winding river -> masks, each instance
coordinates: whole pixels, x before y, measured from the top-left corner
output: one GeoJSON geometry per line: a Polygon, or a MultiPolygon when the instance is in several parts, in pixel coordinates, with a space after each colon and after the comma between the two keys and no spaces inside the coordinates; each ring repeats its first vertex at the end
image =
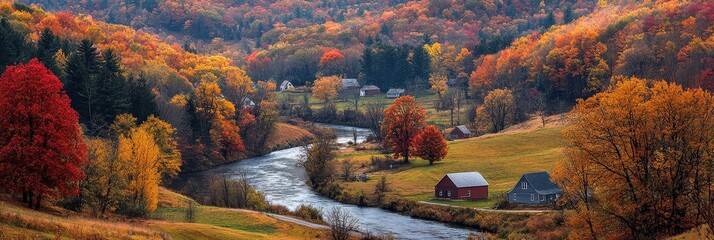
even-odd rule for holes
{"type": "MultiPolygon", "coordinates": [[[[243,172],[253,185],[260,191],[265,192],[266,200],[273,204],[283,205],[293,210],[302,204],[312,205],[326,213],[336,205],[349,211],[352,216],[356,217],[359,221],[357,225],[360,231],[367,231],[377,234],[384,234],[391,233],[396,239],[465,239],[470,232],[475,232],[476,230],[457,227],[438,222],[419,219],[373,207],[362,207],[341,203],[319,195],[306,185],[306,175],[304,169],[299,164],[302,153],[302,147],[296,147],[283,150],[275,151],[267,155],[243,160],[239,162],[218,167],[207,171],[192,174],[188,177],[198,177],[215,174],[224,174],[238,176],[239,172],[243,172]]],[[[337,131],[337,143],[346,143],[353,140],[353,134],[352,127],[334,125],[324,125],[337,131]]],[[[362,141],[370,134],[370,130],[357,128],[358,143],[362,141]]]]}

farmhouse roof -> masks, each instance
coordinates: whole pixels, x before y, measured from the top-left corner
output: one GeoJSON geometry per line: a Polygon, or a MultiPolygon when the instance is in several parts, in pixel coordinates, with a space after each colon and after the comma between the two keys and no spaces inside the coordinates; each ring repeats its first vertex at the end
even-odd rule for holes
{"type": "Polygon", "coordinates": [[[400,93],[400,94],[405,92],[405,89],[397,88],[390,88],[388,92],[388,94],[395,94],[400,93]]]}
{"type": "Polygon", "coordinates": [[[461,126],[457,126],[456,129],[457,129],[463,133],[464,134],[471,134],[471,131],[464,125],[459,125],[461,126]]]}
{"type": "Polygon", "coordinates": [[[342,87],[345,88],[353,88],[358,87],[360,86],[358,81],[356,80],[358,79],[342,79],[342,87]]]}
{"type": "Polygon", "coordinates": [[[462,172],[460,173],[452,173],[446,174],[449,178],[454,184],[458,188],[469,187],[486,186],[490,185],[479,172],[462,172]]]}
{"type": "Polygon", "coordinates": [[[366,85],[362,87],[361,90],[366,90],[364,91],[373,90],[380,90],[380,88],[374,85],[366,85]]]}
{"type": "Polygon", "coordinates": [[[561,191],[559,187],[549,179],[551,179],[550,176],[547,172],[532,172],[534,173],[529,173],[522,175],[534,189],[540,194],[553,194],[558,193],[561,191]]]}

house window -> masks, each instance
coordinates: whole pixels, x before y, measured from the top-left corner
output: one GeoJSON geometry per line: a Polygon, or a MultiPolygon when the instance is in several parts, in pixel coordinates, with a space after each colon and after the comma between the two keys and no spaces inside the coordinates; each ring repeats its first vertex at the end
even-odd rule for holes
{"type": "Polygon", "coordinates": [[[515,192],[514,194],[513,192],[513,200],[515,201],[517,197],[515,192]]]}
{"type": "Polygon", "coordinates": [[[545,201],[545,195],[539,195],[540,201],[545,201]]]}
{"type": "Polygon", "coordinates": [[[447,190],[447,196],[450,197],[451,197],[451,191],[449,190],[447,190]]]}
{"type": "Polygon", "coordinates": [[[530,194],[530,199],[531,201],[535,201],[534,194],[530,194]]]}
{"type": "Polygon", "coordinates": [[[443,191],[441,190],[439,190],[438,194],[440,197],[443,196],[443,191]]]}
{"type": "Polygon", "coordinates": [[[469,190],[467,190],[467,197],[471,197],[471,191],[469,190]]]}
{"type": "Polygon", "coordinates": [[[556,194],[555,197],[557,199],[561,196],[558,194],[556,194]]]}
{"type": "Polygon", "coordinates": [[[527,189],[527,184],[528,186],[527,182],[522,182],[522,189],[527,189]]]}

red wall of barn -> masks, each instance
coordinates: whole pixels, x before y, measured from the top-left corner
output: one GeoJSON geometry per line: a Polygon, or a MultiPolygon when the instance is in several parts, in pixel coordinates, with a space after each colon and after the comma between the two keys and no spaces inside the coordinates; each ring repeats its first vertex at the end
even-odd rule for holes
{"type": "Polygon", "coordinates": [[[463,199],[471,200],[484,199],[488,198],[488,186],[484,186],[463,188],[457,188],[449,178],[446,177],[436,185],[434,195],[437,198],[463,199]],[[448,197],[446,191],[450,190],[452,194],[451,197],[448,197]],[[467,197],[467,192],[469,189],[471,192],[471,197],[467,197]],[[439,196],[439,190],[443,191],[443,196],[439,196]]]}

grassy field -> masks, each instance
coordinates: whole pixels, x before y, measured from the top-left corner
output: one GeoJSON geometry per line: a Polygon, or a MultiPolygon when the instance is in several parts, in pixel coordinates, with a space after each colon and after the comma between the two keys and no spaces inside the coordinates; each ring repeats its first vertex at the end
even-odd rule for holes
{"type": "MultiPolygon", "coordinates": [[[[471,207],[486,207],[493,206],[505,192],[511,189],[523,173],[541,171],[551,171],[556,161],[564,156],[562,150],[563,141],[561,135],[562,126],[555,126],[525,131],[491,135],[472,139],[449,142],[449,153],[445,160],[430,166],[427,161],[417,159],[412,161],[411,165],[388,171],[371,173],[369,182],[353,182],[344,184],[350,191],[363,191],[371,194],[380,175],[386,174],[390,185],[393,190],[390,194],[394,194],[411,200],[428,201],[453,205],[471,207]],[[433,200],[433,187],[446,173],[476,171],[481,173],[489,183],[489,199],[481,201],[455,201],[433,200]]],[[[352,151],[340,157],[343,159],[350,158],[366,165],[371,157],[379,154],[374,151],[352,151]]]]}
{"type": "MultiPolygon", "coordinates": [[[[438,100],[438,96],[435,94],[426,94],[417,96],[417,102],[427,110],[427,123],[443,127],[450,125],[450,116],[448,111],[435,111],[435,105],[438,100]]],[[[365,108],[364,104],[374,102],[378,102],[387,106],[393,103],[394,99],[386,98],[386,94],[380,94],[382,95],[367,97],[362,97],[359,102],[359,109],[365,112],[365,108]]],[[[282,92],[278,94],[278,99],[292,99],[292,104],[298,104],[303,102],[303,96],[305,93],[282,92]]],[[[338,111],[342,111],[346,109],[354,109],[354,102],[346,101],[336,100],[335,105],[338,111]]],[[[311,93],[307,93],[309,97],[308,101],[313,109],[321,109],[325,103],[313,97],[311,93]]],[[[465,113],[469,108],[466,106],[462,106],[461,123],[465,123],[466,114],[465,113]]]]}
{"type": "Polygon", "coordinates": [[[328,238],[328,233],[277,220],[259,213],[246,212],[238,210],[197,205],[196,219],[195,223],[188,223],[184,221],[185,209],[192,200],[182,195],[161,188],[159,207],[151,216],[159,220],[127,220],[116,216],[111,219],[96,219],[82,216],[72,212],[54,207],[39,211],[31,210],[6,201],[0,201],[0,239],[23,239],[27,238],[38,239],[161,239],[168,236],[174,239],[324,239],[328,238]]]}

